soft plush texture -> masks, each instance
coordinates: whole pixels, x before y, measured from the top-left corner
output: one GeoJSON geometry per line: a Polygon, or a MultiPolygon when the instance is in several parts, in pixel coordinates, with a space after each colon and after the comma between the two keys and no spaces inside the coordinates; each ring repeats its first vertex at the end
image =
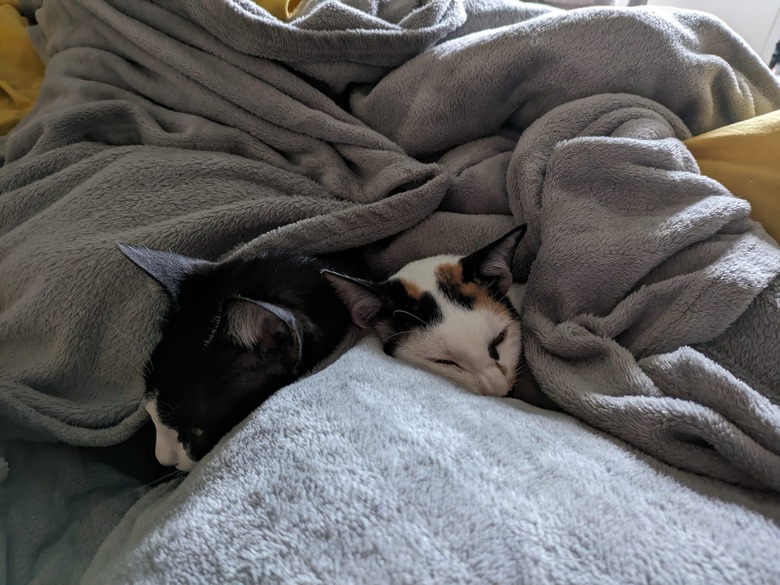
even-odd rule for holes
{"type": "MultiPolygon", "coordinates": [[[[78,533],[69,528],[82,511],[101,529],[117,524],[138,486],[95,463],[33,455],[49,449],[30,440],[98,447],[122,443],[143,424],[141,370],[154,344],[166,300],[116,249],[118,241],[213,258],[283,243],[317,253],[362,247],[373,267],[390,271],[420,256],[471,251],[524,221],[530,228],[515,260],[515,277],[528,283],[524,320],[528,365],[541,386],[572,418],[533,411],[539,424],[529,424],[522,408],[473,396],[379,356],[375,344],[345,355],[337,373],[304,380],[250,418],[191,479],[138,504],[102,549],[85,583],[107,581],[152,555],[147,581],[168,581],[180,570],[195,580],[211,571],[265,571],[248,560],[264,551],[291,558],[278,580],[308,582],[349,561],[330,557],[331,519],[347,527],[373,526],[353,495],[354,475],[382,473],[381,483],[363,483],[371,503],[403,490],[404,512],[447,529],[393,533],[390,518],[376,518],[389,532],[361,554],[365,541],[337,533],[339,551],[381,560],[382,570],[420,582],[449,566],[445,581],[479,581],[489,562],[498,575],[519,574],[528,564],[564,577],[578,574],[550,560],[570,548],[582,574],[620,573],[624,555],[638,559],[626,569],[649,579],[657,567],[684,563],[706,583],[757,581],[780,570],[774,556],[751,568],[735,537],[745,525],[758,544],[776,542],[777,495],[759,495],[673,471],[573,421],[576,417],[674,466],[744,486],[780,490],[780,284],[780,251],[759,225],[749,220],[749,204],[702,176],[683,139],[780,108],[780,86],[756,55],[722,23],[701,13],[655,9],[559,11],[533,3],[432,0],[421,4],[308,1],[288,24],[248,1],[139,3],[71,0],[46,2],[31,33],[48,65],[36,108],[7,138],[0,177],[0,337],[0,435],[8,444],[7,510],[34,488],[59,493],[56,477],[68,477],[69,516],[8,514],[11,582],[48,581],[78,533]],[[659,535],[618,554],[603,543],[605,528],[577,537],[596,500],[608,496],[617,460],[624,479],[602,510],[623,527],[634,517],[638,494],[658,491],[668,511],[648,513],[632,534],[659,535]],[[193,563],[178,521],[193,530],[241,522],[245,504],[257,510],[241,546],[247,567],[231,553],[229,530],[213,532],[212,569],[193,563]],[[547,491],[533,491],[527,466],[504,460],[510,435],[517,446],[548,444],[564,478],[552,474],[547,491]],[[450,497],[434,500],[413,478],[439,456],[449,461],[437,482],[449,485],[450,497]],[[328,443],[340,427],[370,438],[374,468],[351,456],[350,442],[328,443]],[[246,487],[299,464],[314,474],[311,487],[292,473],[267,496],[246,487]],[[316,516],[305,504],[309,488],[323,490],[342,516],[316,516]],[[492,542],[496,532],[512,547],[490,557],[463,552],[467,542],[492,542]],[[454,465],[470,451],[491,453],[483,468],[454,465]],[[671,519],[702,509],[701,521],[667,530],[671,519]],[[370,417],[371,405],[395,387],[400,398],[370,417]],[[267,453],[256,439],[263,423],[278,433],[267,453]],[[377,369],[370,384],[348,382],[366,363],[377,369]],[[82,496],[107,484],[103,509],[82,496]],[[395,451],[394,432],[420,448],[395,451]],[[442,555],[403,556],[423,544],[442,555]],[[707,528],[704,517],[726,514],[718,530],[707,528]],[[411,462],[403,473],[388,473],[404,459],[411,462]],[[288,452],[272,447],[298,437],[288,452]],[[284,501],[302,501],[294,517],[284,501]],[[238,444],[247,464],[234,463],[238,444]],[[485,498],[463,511],[476,492],[485,498]]],[[[97,543],[82,538],[72,566],[84,567],[97,543]]],[[[75,568],[57,582],[77,582],[81,570],[75,568]]],[[[356,581],[380,573],[355,568],[356,581]]]]}
{"type": "Polygon", "coordinates": [[[545,412],[515,400],[473,396],[434,376],[382,355],[378,341],[364,342],[324,372],[280,392],[246,422],[181,483],[165,485],[143,498],[102,546],[82,582],[86,584],[185,582],[212,583],[326,583],[493,584],[522,583],[567,584],[684,583],[689,584],[774,583],[780,574],[776,555],[760,553],[774,549],[780,539],[780,510],[774,497],[745,492],[674,470],[626,448],[624,444],[594,432],[567,416],[545,412]]]}
{"type": "MultiPolygon", "coordinates": [[[[536,228],[528,231],[539,243],[525,293],[526,358],[541,388],[567,411],[674,464],[729,481],[752,483],[752,475],[763,485],[780,489],[780,409],[772,400],[780,386],[778,306],[755,303],[750,311],[763,315],[758,320],[771,325],[769,344],[758,331],[742,335],[731,332],[721,343],[732,353],[719,356],[719,364],[690,345],[706,342],[726,332],[762,290],[777,299],[776,277],[780,272],[780,253],[762,230],[747,226],[748,203],[731,195],[719,184],[698,174],[694,159],[678,140],[664,140],[664,134],[673,135],[676,123],[648,103],[640,116],[619,97],[608,100],[601,96],[561,107],[544,116],[526,130],[513,155],[508,181],[518,189],[521,214],[536,228]],[[767,372],[747,368],[739,353],[747,350],[755,360],[770,364],[767,372]],[[657,131],[657,140],[628,140],[639,126],[646,135],[657,131]]],[[[625,100],[635,107],[636,97],[625,100]]]]}

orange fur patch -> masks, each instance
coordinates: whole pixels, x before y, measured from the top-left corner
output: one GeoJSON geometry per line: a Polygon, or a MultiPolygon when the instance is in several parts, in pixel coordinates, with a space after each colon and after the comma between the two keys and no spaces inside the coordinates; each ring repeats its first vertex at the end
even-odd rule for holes
{"type": "Polygon", "coordinates": [[[462,266],[458,263],[444,263],[437,266],[435,274],[437,279],[444,285],[457,288],[461,294],[474,300],[474,307],[484,309],[490,310],[496,313],[509,315],[507,309],[500,303],[493,299],[488,290],[473,282],[463,282],[462,266]]]}
{"type": "Polygon", "coordinates": [[[436,276],[438,280],[444,283],[462,285],[462,266],[458,263],[441,263],[436,268],[436,276]]]}
{"type": "Polygon", "coordinates": [[[399,280],[410,297],[418,300],[422,297],[422,292],[418,285],[410,281],[406,280],[400,277],[399,280]]]}

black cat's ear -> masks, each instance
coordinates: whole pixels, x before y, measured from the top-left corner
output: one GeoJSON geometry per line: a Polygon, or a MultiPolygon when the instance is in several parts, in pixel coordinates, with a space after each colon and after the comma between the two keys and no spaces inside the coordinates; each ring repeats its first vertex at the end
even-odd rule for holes
{"type": "Polygon", "coordinates": [[[171,252],[118,244],[120,251],[129,259],[159,283],[174,301],[178,296],[180,284],[186,275],[190,273],[195,266],[207,264],[206,261],[194,259],[171,252]]]}
{"type": "Polygon", "coordinates": [[[463,268],[464,279],[468,281],[475,281],[479,280],[496,283],[500,291],[505,294],[509,289],[513,281],[512,268],[512,262],[518,246],[528,227],[524,224],[515,228],[497,240],[461,259],[460,263],[463,268]]]}
{"type": "Polygon", "coordinates": [[[384,303],[384,296],[376,290],[374,284],[369,281],[352,277],[328,270],[323,270],[322,275],[329,283],[338,297],[350,312],[353,322],[359,327],[365,329],[376,329],[376,318],[384,303]]]}
{"type": "Polygon", "coordinates": [[[293,359],[296,366],[300,363],[302,356],[302,333],[299,320],[291,311],[280,306],[269,303],[237,297],[233,297],[224,302],[222,320],[224,327],[225,334],[237,344],[249,349],[260,347],[267,351],[272,348],[278,348],[285,349],[293,359]]]}

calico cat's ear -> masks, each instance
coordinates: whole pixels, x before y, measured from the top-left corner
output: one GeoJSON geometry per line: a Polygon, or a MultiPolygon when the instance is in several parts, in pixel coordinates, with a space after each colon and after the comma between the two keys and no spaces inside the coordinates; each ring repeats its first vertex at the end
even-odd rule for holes
{"type": "Polygon", "coordinates": [[[384,303],[384,296],[378,292],[372,282],[352,277],[328,270],[323,270],[322,274],[332,287],[339,298],[349,311],[353,321],[356,325],[364,329],[376,329],[376,318],[384,303]]]}
{"type": "Polygon", "coordinates": [[[206,261],[194,259],[171,252],[118,244],[120,251],[129,259],[159,283],[173,300],[177,299],[181,281],[197,266],[207,264],[206,261]]]}
{"type": "Polygon", "coordinates": [[[524,224],[509,232],[497,240],[461,259],[460,263],[463,268],[464,279],[468,281],[474,281],[478,280],[491,282],[495,282],[498,286],[500,291],[505,294],[509,289],[513,281],[512,268],[512,263],[517,247],[528,227],[524,224]]]}
{"type": "Polygon", "coordinates": [[[225,301],[222,311],[222,318],[225,334],[236,343],[249,349],[260,347],[267,351],[272,348],[286,349],[296,366],[300,363],[302,356],[302,333],[299,321],[293,313],[283,307],[269,303],[237,297],[233,297],[225,301]],[[287,348],[283,347],[287,343],[287,348]]]}

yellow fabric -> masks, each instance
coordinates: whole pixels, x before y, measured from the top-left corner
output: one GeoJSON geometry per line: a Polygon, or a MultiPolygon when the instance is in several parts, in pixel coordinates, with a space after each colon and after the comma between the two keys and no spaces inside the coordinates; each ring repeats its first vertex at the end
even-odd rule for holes
{"type": "Polygon", "coordinates": [[[44,66],[27,35],[27,21],[16,10],[16,1],[0,0],[0,135],[6,135],[32,107],[39,90],[44,71],[44,66]]]}
{"type": "Polygon", "coordinates": [[[275,17],[281,20],[288,20],[292,15],[300,3],[300,0],[254,0],[256,4],[265,9],[275,17]]]}
{"type": "Polygon", "coordinates": [[[697,161],[702,173],[720,182],[734,194],[749,201],[752,207],[751,217],[762,224],[768,233],[780,243],[780,110],[771,113],[717,129],[692,138],[685,143],[697,161]]]}

